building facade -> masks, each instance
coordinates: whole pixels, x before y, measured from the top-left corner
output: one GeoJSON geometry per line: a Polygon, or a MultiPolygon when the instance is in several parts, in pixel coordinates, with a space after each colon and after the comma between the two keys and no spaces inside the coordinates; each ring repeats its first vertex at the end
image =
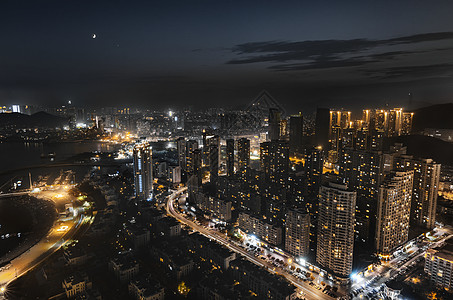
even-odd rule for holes
{"type": "Polygon", "coordinates": [[[391,250],[397,247],[407,241],[409,232],[410,209],[411,203],[413,179],[413,171],[408,171],[404,172],[396,172],[391,174],[379,189],[378,200],[376,235],[376,249],[379,254],[386,256],[391,255],[391,250]]]}
{"type": "Polygon", "coordinates": [[[356,192],[349,190],[345,184],[329,183],[330,184],[321,186],[319,194],[319,213],[318,226],[317,249],[316,261],[322,266],[336,275],[344,278],[348,277],[352,270],[353,256],[354,235],[356,195],[356,192]]]}
{"type": "Polygon", "coordinates": [[[285,237],[285,250],[291,254],[297,257],[304,257],[308,254],[309,250],[310,219],[310,215],[305,211],[293,209],[287,210],[285,222],[286,223],[285,230],[286,228],[285,237]]]}
{"type": "Polygon", "coordinates": [[[136,144],[133,150],[134,181],[135,185],[135,195],[138,199],[143,200],[149,200],[152,198],[153,186],[152,158],[152,148],[149,143],[144,143],[136,144]]]}

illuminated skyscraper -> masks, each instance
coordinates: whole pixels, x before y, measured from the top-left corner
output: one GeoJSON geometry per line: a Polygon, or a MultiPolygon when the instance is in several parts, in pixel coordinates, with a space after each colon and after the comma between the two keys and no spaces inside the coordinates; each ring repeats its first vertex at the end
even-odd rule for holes
{"type": "Polygon", "coordinates": [[[232,176],[234,175],[234,157],[235,143],[234,139],[227,139],[226,142],[226,162],[227,176],[231,177],[232,176]]]}
{"type": "Polygon", "coordinates": [[[145,200],[149,200],[152,198],[153,186],[152,159],[152,147],[147,143],[139,143],[141,144],[136,144],[133,150],[134,179],[135,187],[135,195],[138,199],[145,200]]]}
{"type": "Polygon", "coordinates": [[[395,108],[393,109],[389,109],[363,110],[363,115],[362,119],[363,123],[363,129],[367,129],[370,134],[374,130],[382,133],[384,136],[389,137],[402,135],[410,133],[413,113],[405,113],[402,108],[395,108]]]}
{"type": "Polygon", "coordinates": [[[250,163],[250,140],[246,138],[240,138],[237,143],[238,152],[238,168],[242,173],[242,170],[249,167],[250,163]]]}
{"type": "Polygon", "coordinates": [[[192,172],[194,168],[193,163],[193,154],[194,150],[198,149],[198,142],[195,140],[190,140],[186,142],[186,151],[185,155],[186,155],[185,159],[186,165],[185,170],[189,173],[191,173],[192,172]]]}
{"type": "Polygon", "coordinates": [[[436,163],[431,159],[417,159],[412,156],[406,155],[401,155],[395,159],[396,169],[401,170],[414,170],[413,191],[411,209],[411,222],[414,224],[431,229],[435,227],[437,200],[440,177],[441,165],[436,163]]]}
{"type": "Polygon", "coordinates": [[[352,270],[354,237],[355,210],[356,198],[356,192],[349,190],[346,185],[334,183],[328,183],[330,184],[321,186],[319,193],[319,212],[316,261],[325,268],[338,276],[345,278],[349,276],[352,270]]]}
{"type": "Polygon", "coordinates": [[[261,143],[260,148],[260,158],[261,168],[264,172],[265,180],[270,183],[281,188],[286,187],[288,177],[289,167],[289,146],[288,142],[276,140],[269,142],[261,143]]]}
{"type": "Polygon", "coordinates": [[[412,125],[414,113],[404,112],[403,111],[402,123],[402,127],[401,134],[403,135],[407,135],[411,134],[412,129],[412,125]]]}
{"type": "Polygon", "coordinates": [[[412,190],[414,171],[407,171],[405,172],[396,172],[390,175],[385,181],[379,189],[376,234],[376,246],[377,252],[383,255],[387,255],[391,254],[391,250],[401,245],[407,241],[409,232],[410,211],[411,203],[412,190]]]}
{"type": "Polygon", "coordinates": [[[307,256],[309,249],[310,218],[309,214],[305,211],[301,210],[291,209],[286,212],[286,218],[285,222],[286,226],[285,246],[285,250],[297,257],[303,257],[307,256]]]}

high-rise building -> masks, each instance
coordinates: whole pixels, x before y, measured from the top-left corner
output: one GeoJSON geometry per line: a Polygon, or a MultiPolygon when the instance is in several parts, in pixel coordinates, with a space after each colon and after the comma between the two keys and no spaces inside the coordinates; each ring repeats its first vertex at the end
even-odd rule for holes
{"type": "Polygon", "coordinates": [[[414,113],[404,112],[403,111],[403,116],[401,134],[403,135],[407,135],[411,134],[412,129],[412,125],[414,113]]]}
{"type": "Polygon", "coordinates": [[[277,140],[272,140],[274,141],[261,143],[260,148],[260,158],[261,168],[264,172],[265,180],[270,183],[276,185],[280,187],[286,187],[288,177],[289,167],[289,146],[288,142],[277,140]]]}
{"type": "Polygon", "coordinates": [[[190,174],[194,168],[193,163],[193,154],[194,150],[198,149],[198,142],[195,140],[190,140],[186,142],[186,146],[185,161],[186,163],[185,170],[190,174]]]}
{"type": "Polygon", "coordinates": [[[234,175],[234,157],[235,143],[234,139],[227,139],[226,142],[226,162],[227,176],[230,177],[234,175]]]}
{"type": "Polygon", "coordinates": [[[250,164],[250,140],[246,138],[240,138],[237,143],[238,168],[242,173],[242,170],[248,168],[250,164]]]}
{"type": "Polygon", "coordinates": [[[135,195],[138,199],[145,200],[149,200],[152,198],[153,186],[152,159],[152,148],[149,143],[141,143],[135,145],[133,151],[134,180],[135,186],[135,195]]]}
{"type": "Polygon", "coordinates": [[[270,181],[271,165],[271,143],[269,142],[264,142],[260,144],[260,168],[264,175],[265,181],[268,182],[270,181]]]}
{"type": "Polygon", "coordinates": [[[319,189],[321,182],[321,177],[323,173],[323,153],[322,149],[318,148],[310,148],[307,152],[305,159],[305,169],[307,176],[306,175],[307,181],[307,188],[306,190],[308,195],[313,196],[318,196],[319,189]]]}
{"type": "Polygon", "coordinates": [[[335,110],[330,110],[329,115],[329,145],[328,159],[330,163],[335,163],[338,161],[339,153],[341,149],[343,132],[348,129],[352,126],[351,117],[351,111],[335,110]]]}
{"type": "Polygon", "coordinates": [[[346,184],[352,189],[357,191],[356,229],[357,237],[363,242],[370,244],[374,241],[375,231],[376,210],[377,196],[379,187],[384,178],[384,156],[382,152],[376,151],[368,151],[348,149],[343,149],[340,158],[340,176],[344,179],[346,184]]]}
{"type": "Polygon", "coordinates": [[[413,114],[409,113],[405,113],[402,108],[396,108],[390,109],[363,110],[363,129],[367,129],[371,134],[374,130],[380,132],[387,137],[398,136],[404,134],[410,134],[412,123],[412,118],[413,114]]]}
{"type": "Polygon", "coordinates": [[[176,140],[178,156],[178,164],[184,172],[185,170],[186,172],[186,142],[184,137],[181,137],[176,140]]]}
{"type": "Polygon", "coordinates": [[[399,171],[389,175],[379,189],[378,200],[376,235],[376,249],[378,253],[384,256],[390,255],[392,250],[406,242],[408,238],[409,231],[410,211],[413,181],[414,171],[399,172],[399,171]]]}
{"type": "Polygon", "coordinates": [[[310,217],[306,210],[289,209],[286,214],[285,224],[286,224],[285,246],[285,250],[291,254],[297,257],[303,257],[307,256],[309,249],[310,220],[310,217]]]}
{"type": "Polygon", "coordinates": [[[396,169],[403,170],[414,170],[414,179],[412,199],[411,210],[411,223],[413,224],[431,229],[435,226],[438,191],[440,178],[441,164],[436,163],[431,159],[417,159],[412,156],[406,155],[402,155],[395,158],[396,169]]]}
{"type": "Polygon", "coordinates": [[[299,114],[291,116],[290,115],[289,123],[289,130],[290,152],[292,156],[296,153],[302,153],[303,149],[303,117],[301,113],[299,111],[299,114]]]}
{"type": "Polygon", "coordinates": [[[288,133],[289,135],[289,127],[288,120],[286,119],[282,119],[280,122],[280,128],[279,139],[286,140],[290,139],[289,138],[288,133]]]}
{"type": "Polygon", "coordinates": [[[216,183],[217,181],[219,169],[219,147],[217,144],[213,143],[209,145],[209,158],[210,182],[212,183],[216,183]]]}
{"type": "Polygon", "coordinates": [[[319,193],[319,212],[316,261],[322,266],[336,275],[343,278],[347,278],[350,274],[352,270],[353,256],[354,234],[355,209],[356,199],[356,192],[348,189],[347,185],[334,183],[328,183],[330,184],[321,186],[319,193]]]}
{"type": "Polygon", "coordinates": [[[269,111],[269,133],[268,131],[269,140],[278,140],[280,137],[280,127],[281,115],[279,110],[274,108],[270,108],[269,111]]]}
{"type": "Polygon", "coordinates": [[[202,151],[199,149],[195,149],[192,154],[193,162],[193,168],[192,173],[196,178],[197,185],[200,187],[202,184],[203,175],[202,172],[202,151]]]}
{"type": "Polygon", "coordinates": [[[316,142],[316,146],[320,146],[323,148],[327,148],[328,146],[329,136],[330,128],[329,130],[330,122],[330,110],[326,108],[318,108],[316,112],[315,127],[316,142]]]}
{"type": "Polygon", "coordinates": [[[329,124],[330,130],[334,127],[338,127],[342,129],[347,129],[350,127],[351,123],[351,113],[350,111],[338,110],[330,110],[329,115],[330,119],[329,124]]]}

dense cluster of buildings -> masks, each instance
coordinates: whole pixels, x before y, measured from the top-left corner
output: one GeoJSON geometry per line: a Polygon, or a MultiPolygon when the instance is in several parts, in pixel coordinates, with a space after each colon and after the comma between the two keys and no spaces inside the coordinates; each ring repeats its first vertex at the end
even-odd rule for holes
{"type": "MultiPolygon", "coordinates": [[[[407,241],[411,225],[431,229],[435,226],[437,194],[440,176],[440,165],[431,159],[414,157],[406,154],[406,148],[401,144],[385,147],[385,138],[410,134],[414,115],[399,108],[389,109],[364,110],[362,119],[353,119],[351,111],[318,109],[314,128],[308,128],[301,113],[283,119],[283,111],[276,107],[267,109],[264,128],[268,134],[257,144],[250,136],[238,136],[207,126],[201,129],[201,136],[180,137],[175,142],[181,183],[186,183],[188,188],[188,204],[197,208],[206,217],[228,222],[237,222],[238,229],[272,245],[280,247],[295,257],[312,257],[323,269],[339,278],[347,278],[352,270],[354,244],[368,246],[383,258],[388,258],[396,248],[407,241]]],[[[136,177],[136,186],[141,184],[136,177]]]]}

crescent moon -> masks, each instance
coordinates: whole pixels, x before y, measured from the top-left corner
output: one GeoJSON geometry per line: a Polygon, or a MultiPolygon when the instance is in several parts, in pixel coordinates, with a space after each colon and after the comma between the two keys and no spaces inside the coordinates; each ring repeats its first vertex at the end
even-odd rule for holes
{"type": "Polygon", "coordinates": [[[93,34],[92,37],[94,40],[96,38],[96,34],[93,34]]]}

